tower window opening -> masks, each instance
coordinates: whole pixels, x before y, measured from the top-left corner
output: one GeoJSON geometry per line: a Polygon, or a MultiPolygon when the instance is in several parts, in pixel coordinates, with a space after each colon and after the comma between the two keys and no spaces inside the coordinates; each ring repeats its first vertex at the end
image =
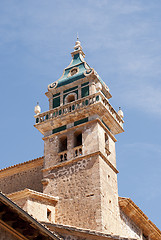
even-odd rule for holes
{"type": "Polygon", "coordinates": [[[82,132],[80,131],[76,131],[74,135],[74,157],[77,157],[82,155],[82,132]]]}
{"type": "Polygon", "coordinates": [[[108,150],[109,150],[109,139],[107,134],[105,132],[105,149],[108,150]]]}
{"type": "Polygon", "coordinates": [[[77,94],[74,92],[70,93],[65,97],[65,104],[75,101],[77,98],[77,94]]]}
{"type": "Polygon", "coordinates": [[[88,86],[82,87],[81,90],[81,96],[82,98],[88,96],[89,94],[89,84],[88,86]]]}
{"type": "Polygon", "coordinates": [[[64,136],[60,138],[59,141],[59,152],[62,152],[67,150],[67,138],[68,137],[64,136]]]}
{"type": "Polygon", "coordinates": [[[74,147],[81,146],[82,144],[82,132],[76,132],[74,135],[74,147]]]}
{"type": "Polygon", "coordinates": [[[60,96],[53,98],[53,108],[59,107],[60,105],[60,96]]]}
{"type": "Polygon", "coordinates": [[[48,208],[47,210],[47,218],[50,222],[51,220],[51,212],[48,208]]]}
{"type": "Polygon", "coordinates": [[[75,96],[74,95],[70,95],[69,97],[68,95],[68,103],[75,101],[75,96]]]}

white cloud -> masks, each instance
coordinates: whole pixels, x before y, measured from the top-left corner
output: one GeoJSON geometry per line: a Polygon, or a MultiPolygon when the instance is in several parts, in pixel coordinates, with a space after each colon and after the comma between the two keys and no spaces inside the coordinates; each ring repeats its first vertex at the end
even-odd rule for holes
{"type": "Polygon", "coordinates": [[[161,98],[160,87],[156,88],[155,84],[159,85],[159,81],[161,72],[161,56],[159,53],[161,50],[160,22],[155,19],[154,15],[157,5],[146,0],[146,7],[144,1],[136,1],[120,0],[116,1],[108,0],[92,0],[86,1],[86,5],[73,1],[29,1],[25,2],[17,1],[7,1],[4,3],[0,3],[0,45],[2,49],[10,44],[14,49],[15,43],[22,44],[29,54],[43,60],[45,59],[49,60],[54,58],[55,49],[59,48],[59,54],[62,54],[67,46],[72,46],[75,40],[69,44],[70,39],[78,31],[85,47],[91,54],[87,59],[94,58],[96,52],[98,60],[96,64],[106,64],[102,74],[108,78],[108,71],[107,60],[113,67],[113,74],[116,70],[120,76],[114,82],[119,89],[117,94],[121,101],[128,106],[139,108],[149,113],[161,114],[161,106],[160,102],[161,98]],[[113,58],[108,54],[110,52],[113,58]]]}
{"type": "Polygon", "coordinates": [[[150,114],[155,114],[161,117],[161,87],[159,88],[152,86],[149,85],[147,86],[143,84],[141,84],[133,88],[129,87],[128,89],[124,90],[123,89],[118,91],[117,99],[119,99],[121,105],[131,108],[131,107],[135,109],[139,109],[141,110],[147,114],[152,115],[150,114]]]}

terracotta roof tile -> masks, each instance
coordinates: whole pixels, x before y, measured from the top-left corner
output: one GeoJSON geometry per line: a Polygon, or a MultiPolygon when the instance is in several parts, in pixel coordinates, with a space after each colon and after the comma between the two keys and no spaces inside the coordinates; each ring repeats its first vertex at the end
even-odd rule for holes
{"type": "Polygon", "coordinates": [[[16,164],[2,169],[0,169],[0,172],[4,172],[3,171],[11,169],[17,167],[27,164],[32,163],[44,158],[44,156],[41,157],[27,161],[24,161],[26,162],[16,164]]]}

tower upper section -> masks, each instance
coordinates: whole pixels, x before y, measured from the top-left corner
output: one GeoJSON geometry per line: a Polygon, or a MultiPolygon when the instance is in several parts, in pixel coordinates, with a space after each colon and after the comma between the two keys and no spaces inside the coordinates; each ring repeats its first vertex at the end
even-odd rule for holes
{"type": "Polygon", "coordinates": [[[77,40],[75,44],[74,50],[71,54],[72,58],[72,60],[68,67],[65,68],[63,74],[60,79],[57,80],[59,81],[56,81],[48,86],[48,90],[50,93],[50,91],[54,92],[53,90],[63,86],[65,86],[76,81],[80,79],[82,79],[82,80],[90,75],[94,75],[97,76],[98,80],[102,83],[104,88],[104,93],[106,88],[107,94],[107,98],[110,98],[111,96],[108,88],[101,79],[100,77],[95,70],[88,65],[85,60],[85,55],[83,51],[81,46],[80,41],[77,40]]]}
{"type": "Polygon", "coordinates": [[[108,130],[113,135],[123,132],[123,120],[121,115],[115,111],[109,102],[109,99],[112,97],[106,84],[102,80],[95,70],[88,65],[85,60],[85,55],[82,49],[81,42],[77,39],[76,44],[75,42],[74,50],[71,54],[72,60],[68,67],[65,68],[63,74],[60,79],[48,85],[48,90],[45,95],[49,98],[49,111],[42,113],[37,113],[35,117],[36,121],[35,127],[43,134],[47,136],[55,132],[55,129],[64,128],[68,125],[72,123],[89,117],[94,116],[100,120],[108,130]]]}

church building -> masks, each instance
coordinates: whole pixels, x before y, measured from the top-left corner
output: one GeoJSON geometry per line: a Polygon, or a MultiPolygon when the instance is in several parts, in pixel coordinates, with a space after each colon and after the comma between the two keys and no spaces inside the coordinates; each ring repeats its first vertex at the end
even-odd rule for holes
{"type": "Polygon", "coordinates": [[[118,188],[117,177],[118,171],[116,163],[115,143],[117,142],[116,135],[124,132],[123,126],[124,122],[123,117],[123,113],[121,109],[117,111],[111,106],[110,102],[111,94],[108,87],[93,68],[88,65],[85,60],[85,56],[80,42],[77,38],[72,55],[71,63],[64,70],[62,77],[53,83],[48,85],[48,91],[45,93],[49,102],[49,110],[42,113],[39,104],[35,108],[35,128],[42,133],[44,144],[44,156],[0,170],[0,240],[14,240],[19,239],[42,240],[50,239],[61,240],[145,240],[161,240],[161,231],[157,228],[131,199],[118,196],[118,188]]]}

